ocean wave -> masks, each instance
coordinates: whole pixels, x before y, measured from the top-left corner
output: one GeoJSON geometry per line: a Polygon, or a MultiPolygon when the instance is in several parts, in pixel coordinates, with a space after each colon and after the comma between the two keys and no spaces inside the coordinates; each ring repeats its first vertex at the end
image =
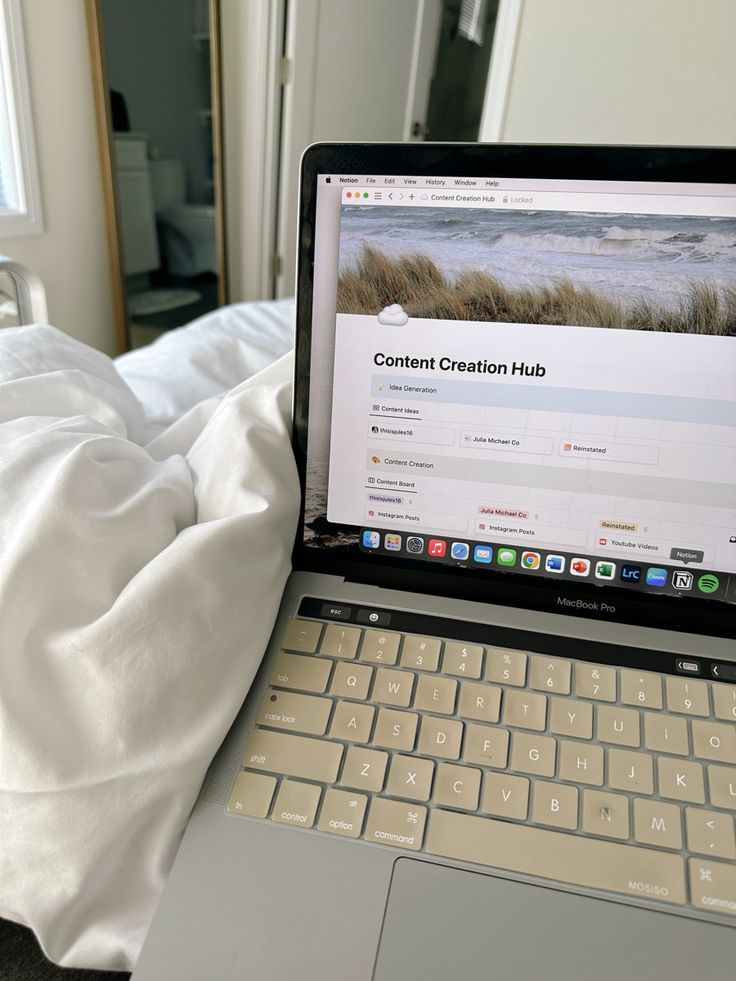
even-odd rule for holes
{"type": "Polygon", "coordinates": [[[528,234],[508,232],[500,236],[494,244],[494,248],[516,252],[525,251],[594,255],[646,256],[652,259],[664,259],[671,260],[680,257],[700,260],[722,258],[736,260],[736,235],[713,232],[674,233],[670,230],[612,227],[601,236],[595,235],[574,236],[556,233],[528,234]]]}

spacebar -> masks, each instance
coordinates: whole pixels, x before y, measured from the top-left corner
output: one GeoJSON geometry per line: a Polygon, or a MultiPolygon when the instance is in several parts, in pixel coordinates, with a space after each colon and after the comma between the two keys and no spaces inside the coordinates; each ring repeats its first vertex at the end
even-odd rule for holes
{"type": "Polygon", "coordinates": [[[425,847],[430,854],[556,880],[573,885],[595,888],[677,904],[686,903],[685,873],[683,859],[679,856],[647,849],[451,812],[433,809],[425,847]]]}

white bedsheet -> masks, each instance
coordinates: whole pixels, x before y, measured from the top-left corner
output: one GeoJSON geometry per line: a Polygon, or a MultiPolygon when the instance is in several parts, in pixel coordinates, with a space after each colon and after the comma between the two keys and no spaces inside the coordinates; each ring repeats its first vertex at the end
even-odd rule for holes
{"type": "Polygon", "coordinates": [[[290,446],[291,357],[284,358],[224,396],[222,392],[289,346],[290,309],[284,304],[274,334],[266,344],[257,328],[272,316],[266,306],[220,317],[231,329],[205,336],[200,327],[166,336],[153,347],[114,362],[47,326],[0,330],[0,871],[0,915],[32,926],[50,958],[67,966],[130,969],[135,961],[201,780],[249,687],[272,628],[288,566],[299,501],[298,482],[290,446]]]}

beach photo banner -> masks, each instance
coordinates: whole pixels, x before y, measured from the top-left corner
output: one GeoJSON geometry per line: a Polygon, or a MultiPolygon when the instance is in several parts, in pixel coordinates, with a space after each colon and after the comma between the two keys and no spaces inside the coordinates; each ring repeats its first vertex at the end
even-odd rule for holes
{"type": "Polygon", "coordinates": [[[342,207],[337,313],[378,315],[382,310],[399,306],[412,318],[597,327],[736,336],[736,219],[723,217],[448,208],[385,207],[348,205],[342,207]]]}

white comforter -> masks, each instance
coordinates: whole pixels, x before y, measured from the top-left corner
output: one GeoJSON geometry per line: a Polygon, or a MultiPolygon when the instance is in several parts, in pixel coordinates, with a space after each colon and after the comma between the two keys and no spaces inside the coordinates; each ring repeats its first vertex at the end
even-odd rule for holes
{"type": "Polygon", "coordinates": [[[299,500],[298,483],[289,443],[291,358],[287,357],[222,395],[291,347],[291,304],[245,306],[185,330],[166,335],[157,345],[113,361],[48,326],[0,330],[0,896],[0,915],[31,925],[51,959],[70,966],[129,969],[135,961],[201,780],[249,687],[270,632],[286,577],[299,500]]]}

